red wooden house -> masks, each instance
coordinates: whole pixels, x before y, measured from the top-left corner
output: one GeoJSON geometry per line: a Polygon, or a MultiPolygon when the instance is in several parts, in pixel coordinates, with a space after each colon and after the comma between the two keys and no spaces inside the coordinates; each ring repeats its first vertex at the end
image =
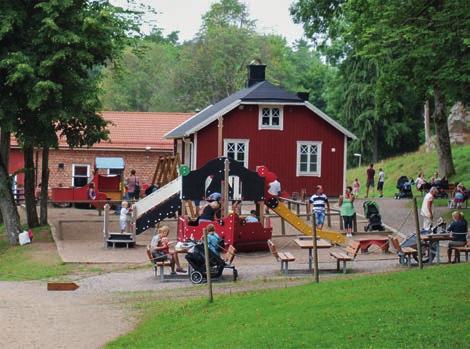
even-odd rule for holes
{"type": "Polygon", "coordinates": [[[166,138],[174,140],[176,151],[182,155],[182,161],[193,169],[200,168],[209,160],[219,156],[226,156],[242,162],[248,169],[255,170],[257,166],[264,165],[277,174],[283,190],[291,193],[306,189],[308,193],[313,192],[316,185],[322,184],[327,195],[336,196],[342,193],[346,179],[346,159],[348,139],[355,139],[355,136],[330,117],[310,103],[306,93],[293,94],[265,80],[265,65],[249,65],[248,70],[248,78],[247,87],[208,107],[187,120],[165,135],[166,138]]]}

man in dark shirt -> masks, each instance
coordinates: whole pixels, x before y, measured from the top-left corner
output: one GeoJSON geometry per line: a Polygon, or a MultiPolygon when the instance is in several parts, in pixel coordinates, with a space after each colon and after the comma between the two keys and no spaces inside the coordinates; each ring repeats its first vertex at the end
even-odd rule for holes
{"type": "MultiPolygon", "coordinates": [[[[457,247],[465,246],[467,242],[468,225],[461,212],[457,211],[452,213],[453,221],[448,228],[448,230],[451,234],[452,238],[448,245],[448,262],[451,263],[452,252],[456,246],[457,247]]],[[[454,263],[457,259],[457,253],[460,252],[455,252],[454,263]]]]}
{"type": "Polygon", "coordinates": [[[374,190],[375,183],[374,182],[375,171],[373,167],[375,165],[371,164],[367,170],[366,192],[366,194],[365,198],[368,198],[369,192],[370,187],[372,187],[372,190],[374,190]]]}

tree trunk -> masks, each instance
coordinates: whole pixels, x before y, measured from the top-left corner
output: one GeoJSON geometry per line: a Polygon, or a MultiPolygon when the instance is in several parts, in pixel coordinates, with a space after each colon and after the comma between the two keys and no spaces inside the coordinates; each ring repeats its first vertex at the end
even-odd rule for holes
{"type": "Polygon", "coordinates": [[[378,126],[375,131],[373,136],[372,153],[372,163],[376,163],[378,160],[378,137],[378,126]]]}
{"type": "Polygon", "coordinates": [[[48,166],[49,152],[49,147],[45,146],[42,151],[42,165],[41,182],[40,205],[40,225],[48,225],[48,210],[47,212],[48,204],[48,192],[49,170],[48,166]]]}
{"type": "Polygon", "coordinates": [[[4,222],[10,245],[16,245],[18,242],[18,236],[21,231],[21,227],[19,215],[16,206],[11,188],[11,183],[8,171],[8,157],[10,145],[10,133],[2,130],[1,129],[0,156],[0,210],[4,218],[4,222]]]}
{"type": "Polygon", "coordinates": [[[425,139],[425,148],[426,152],[430,152],[431,150],[431,142],[430,137],[431,139],[430,130],[430,108],[429,101],[428,98],[425,102],[424,107],[424,119],[425,139]]]}
{"type": "Polygon", "coordinates": [[[439,165],[439,171],[442,176],[446,176],[447,178],[455,174],[455,170],[453,162],[447,119],[445,112],[445,99],[439,86],[435,84],[434,89],[434,103],[435,107],[434,114],[434,122],[437,141],[437,150],[439,165]]]}
{"type": "Polygon", "coordinates": [[[24,148],[25,181],[24,192],[26,206],[27,222],[29,227],[32,228],[40,225],[39,224],[36,206],[35,191],[35,181],[34,158],[34,148],[29,145],[25,145],[24,148]]]}

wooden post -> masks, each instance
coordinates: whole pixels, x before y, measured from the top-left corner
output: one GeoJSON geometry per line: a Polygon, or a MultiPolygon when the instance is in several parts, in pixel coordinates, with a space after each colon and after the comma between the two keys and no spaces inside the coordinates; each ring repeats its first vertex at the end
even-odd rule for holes
{"type": "Polygon", "coordinates": [[[213,301],[212,282],[210,273],[209,254],[208,243],[207,232],[207,228],[204,228],[203,232],[204,244],[205,261],[206,267],[206,276],[209,294],[208,295],[209,304],[210,303],[214,302],[213,301]]]}
{"type": "MultiPolygon", "coordinates": [[[[415,220],[416,232],[418,261],[419,267],[421,269],[423,268],[422,257],[422,248],[420,232],[419,219],[418,213],[417,202],[416,197],[413,197],[413,207],[415,220]]],[[[408,257],[411,258],[411,256],[408,257]]]]}
{"type": "Polygon", "coordinates": [[[313,249],[314,269],[314,280],[317,284],[319,281],[318,258],[317,239],[316,218],[315,213],[314,212],[312,215],[312,235],[313,249]]]}
{"type": "Polygon", "coordinates": [[[327,214],[327,225],[330,229],[331,225],[331,211],[332,210],[328,209],[327,214]]]}
{"type": "Polygon", "coordinates": [[[109,214],[110,206],[109,204],[105,204],[104,207],[103,226],[103,233],[104,243],[104,247],[107,247],[107,241],[109,234],[109,214]]]}
{"type": "Polygon", "coordinates": [[[264,201],[259,201],[257,204],[257,212],[260,221],[264,228],[265,226],[265,206],[264,201]]]}
{"type": "Polygon", "coordinates": [[[358,215],[354,214],[353,219],[353,232],[357,232],[357,216],[358,215]]]}
{"type": "Polygon", "coordinates": [[[296,211],[298,217],[300,214],[300,202],[297,202],[297,204],[296,211]]]}
{"type": "Polygon", "coordinates": [[[224,164],[224,172],[223,193],[223,209],[222,213],[223,217],[221,218],[224,218],[228,216],[229,204],[228,206],[229,196],[229,184],[228,180],[230,168],[230,163],[228,159],[225,159],[224,164]]]}
{"type": "Polygon", "coordinates": [[[218,157],[224,156],[223,155],[223,118],[221,115],[218,119],[218,157]]]}
{"type": "Polygon", "coordinates": [[[286,227],[285,229],[285,221],[281,216],[281,234],[284,235],[285,235],[286,232],[285,231],[286,227]]]}
{"type": "Polygon", "coordinates": [[[310,200],[307,199],[306,203],[306,207],[307,221],[310,221],[311,213],[311,205],[310,200]]]}

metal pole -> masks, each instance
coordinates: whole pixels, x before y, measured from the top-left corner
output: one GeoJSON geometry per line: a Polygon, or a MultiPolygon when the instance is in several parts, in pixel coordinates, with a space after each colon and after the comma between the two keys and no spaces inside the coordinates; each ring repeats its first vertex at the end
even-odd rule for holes
{"type": "Polygon", "coordinates": [[[422,257],[422,248],[420,232],[419,220],[418,213],[417,202],[416,197],[413,197],[413,206],[415,221],[416,230],[417,246],[418,260],[419,268],[421,269],[423,268],[422,257]]]}
{"type": "Polygon", "coordinates": [[[203,232],[204,248],[205,257],[206,271],[206,276],[209,293],[209,303],[213,303],[213,298],[212,285],[210,269],[209,258],[208,240],[207,237],[207,228],[204,228],[203,232]]]}
{"type": "Polygon", "coordinates": [[[314,279],[317,284],[319,281],[318,259],[317,238],[316,221],[316,217],[314,212],[313,211],[312,218],[312,235],[313,249],[314,269],[314,279]]]}

